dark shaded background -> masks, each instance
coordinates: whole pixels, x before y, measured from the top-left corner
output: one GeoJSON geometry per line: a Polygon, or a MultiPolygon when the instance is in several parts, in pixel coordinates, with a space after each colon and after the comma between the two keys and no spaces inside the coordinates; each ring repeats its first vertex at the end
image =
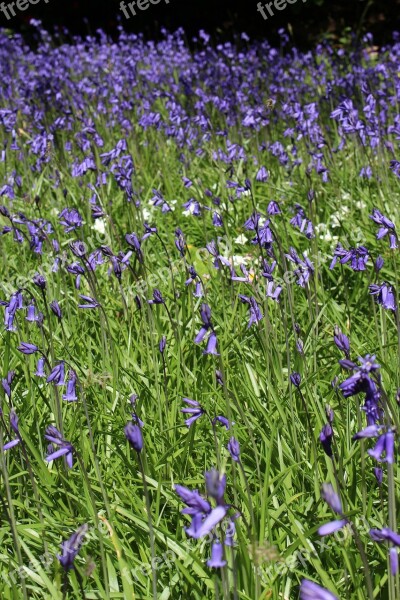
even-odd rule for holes
{"type": "Polygon", "coordinates": [[[29,8],[27,12],[18,12],[16,17],[9,21],[0,13],[0,25],[15,30],[24,32],[29,36],[30,27],[29,22],[32,17],[42,20],[47,29],[62,28],[66,27],[71,33],[94,33],[99,27],[116,36],[118,25],[122,25],[127,31],[141,32],[148,38],[158,38],[162,26],[171,31],[183,26],[190,40],[202,28],[217,38],[228,39],[244,31],[252,37],[266,37],[272,42],[277,42],[277,30],[282,27],[289,28],[295,43],[302,47],[310,46],[322,35],[328,33],[339,41],[342,36],[351,30],[358,34],[368,31],[372,31],[376,43],[380,44],[391,39],[391,31],[400,29],[400,0],[340,0],[336,1],[322,0],[299,0],[282,11],[275,11],[275,16],[265,21],[257,11],[257,0],[171,0],[168,5],[163,0],[157,5],[151,5],[147,11],[137,11],[137,16],[126,19],[119,9],[120,0],[72,0],[68,1],[50,0],[47,5],[44,0],[40,0],[38,4],[29,8]]]}

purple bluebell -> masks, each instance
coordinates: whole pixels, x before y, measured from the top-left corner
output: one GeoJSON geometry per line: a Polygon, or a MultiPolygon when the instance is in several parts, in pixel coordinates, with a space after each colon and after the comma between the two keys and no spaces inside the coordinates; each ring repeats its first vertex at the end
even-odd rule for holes
{"type": "Polygon", "coordinates": [[[33,278],[32,281],[35,285],[41,289],[42,291],[46,289],[46,285],[47,285],[45,277],[37,273],[33,278]]]}
{"type": "Polygon", "coordinates": [[[267,170],[264,166],[261,166],[256,175],[256,181],[264,183],[268,181],[269,175],[268,171],[267,170]]]}
{"type": "Polygon", "coordinates": [[[331,424],[327,423],[323,427],[319,436],[320,441],[323,448],[328,457],[332,458],[333,456],[332,444],[333,438],[333,430],[331,424]]]}
{"type": "Polygon", "coordinates": [[[190,490],[185,487],[180,485],[176,485],[174,489],[181,498],[188,508],[193,510],[184,509],[184,514],[194,514],[197,512],[208,514],[211,510],[211,504],[201,496],[197,490],[190,490]]]}
{"type": "Polygon", "coordinates": [[[33,344],[26,342],[21,342],[17,349],[22,353],[28,355],[33,354],[39,351],[39,348],[34,344],[33,344]]]}
{"type": "Polygon", "coordinates": [[[189,398],[183,398],[183,402],[187,404],[188,406],[181,409],[181,413],[192,415],[184,421],[187,427],[191,427],[192,424],[204,414],[205,414],[205,410],[201,407],[200,403],[196,401],[189,398]]]}
{"type": "Polygon", "coordinates": [[[44,370],[45,360],[45,358],[44,357],[40,357],[38,360],[35,375],[42,378],[46,377],[46,374],[44,370]]]}
{"type": "Polygon", "coordinates": [[[396,311],[396,304],[395,297],[392,286],[390,286],[386,283],[379,285],[373,284],[369,286],[370,294],[374,296],[377,303],[381,305],[386,309],[396,311]]]}
{"type": "Polygon", "coordinates": [[[394,454],[395,436],[393,432],[389,430],[389,431],[379,436],[375,446],[373,449],[368,450],[368,454],[373,458],[379,462],[386,462],[390,464],[394,464],[394,454]],[[384,458],[382,458],[382,454],[386,454],[384,458]]]}
{"type": "Polygon", "coordinates": [[[294,227],[299,229],[301,233],[304,233],[308,239],[315,237],[313,225],[311,221],[307,218],[304,210],[301,205],[295,203],[295,208],[296,212],[295,216],[290,220],[290,224],[294,227]]]}
{"type": "Polygon", "coordinates": [[[57,301],[53,301],[50,303],[50,307],[55,316],[61,321],[62,315],[61,309],[57,301]]]}
{"type": "Polygon", "coordinates": [[[66,266],[66,270],[70,273],[76,276],[75,285],[76,289],[80,289],[81,276],[85,273],[85,271],[82,266],[78,263],[76,262],[66,266]]]}
{"type": "Polygon", "coordinates": [[[73,208],[72,209],[64,208],[59,215],[59,219],[60,223],[64,228],[65,233],[69,233],[77,228],[81,227],[83,223],[83,220],[77,209],[73,208]]]}
{"type": "Polygon", "coordinates": [[[392,546],[389,550],[389,560],[391,572],[392,576],[393,576],[397,575],[399,568],[399,563],[398,552],[397,548],[393,547],[392,546]]]}
{"type": "Polygon", "coordinates": [[[66,572],[74,569],[74,561],[82,546],[86,535],[89,529],[87,524],[83,524],[83,525],[79,527],[77,531],[73,533],[71,537],[67,540],[63,541],[61,545],[61,555],[56,555],[61,565],[66,572]]]}
{"type": "Polygon", "coordinates": [[[11,399],[12,388],[11,390],[11,388],[13,380],[15,376],[15,371],[11,370],[9,370],[5,378],[4,379],[3,377],[1,381],[3,389],[8,398],[11,399]]]}
{"type": "Polygon", "coordinates": [[[394,223],[382,214],[378,209],[374,208],[370,217],[374,222],[380,226],[380,228],[376,236],[378,240],[384,237],[389,233],[390,247],[392,249],[397,249],[397,238],[396,231],[394,223]]]}
{"type": "Polygon", "coordinates": [[[58,449],[49,452],[45,459],[48,463],[61,457],[65,455],[67,464],[70,469],[73,467],[73,454],[74,448],[72,444],[64,439],[59,431],[53,426],[48,426],[46,430],[45,436],[46,440],[58,448],[58,449]]]}
{"type": "Polygon", "coordinates": [[[378,486],[381,486],[383,481],[383,469],[378,467],[375,467],[373,470],[378,486]]]}
{"type": "Polygon", "coordinates": [[[384,259],[379,255],[376,259],[374,265],[375,270],[378,274],[380,272],[384,265],[384,259]]]}
{"type": "MultiPolygon", "coordinates": [[[[343,511],[341,502],[339,497],[333,489],[333,487],[329,484],[324,484],[322,488],[321,495],[322,497],[334,512],[336,512],[339,516],[343,516],[343,511]]],[[[337,519],[339,520],[332,521],[321,526],[318,530],[319,535],[322,536],[329,535],[342,528],[348,523],[347,519],[337,519]]]]}
{"type": "Polygon", "coordinates": [[[66,385],[66,390],[65,394],[63,394],[62,398],[67,401],[69,402],[73,402],[77,400],[76,389],[77,378],[76,373],[73,369],[70,369],[67,382],[66,385]]]}
{"type": "Polygon", "coordinates": [[[284,255],[288,258],[288,260],[296,265],[294,272],[297,278],[296,283],[302,287],[306,287],[310,279],[315,273],[315,269],[313,264],[310,260],[305,252],[303,252],[303,259],[300,258],[294,248],[291,247],[288,254],[284,255]]]}
{"type": "Polygon", "coordinates": [[[60,361],[59,363],[55,365],[51,371],[51,372],[47,379],[47,383],[53,383],[58,386],[63,386],[65,383],[65,366],[63,361],[60,361]]]}
{"type": "Polygon", "coordinates": [[[221,371],[220,370],[216,370],[215,372],[216,382],[218,385],[223,386],[224,384],[223,375],[221,371]]]}
{"type": "Polygon", "coordinates": [[[251,216],[244,224],[244,228],[248,230],[257,230],[261,216],[258,212],[254,212],[251,216]]]}
{"type": "Polygon", "coordinates": [[[270,215],[276,215],[281,214],[281,211],[279,205],[276,201],[270,201],[267,208],[267,214],[270,215]]]}
{"type": "Polygon", "coordinates": [[[369,533],[372,540],[377,542],[381,542],[386,541],[400,548],[400,535],[388,528],[383,528],[381,529],[371,529],[369,533]]]}
{"type": "Polygon", "coordinates": [[[226,417],[219,415],[220,416],[216,416],[212,421],[213,425],[214,425],[218,422],[222,424],[226,429],[227,430],[229,430],[231,426],[230,422],[226,417]]]}
{"type": "Polygon", "coordinates": [[[165,350],[166,346],[166,336],[162,336],[162,337],[159,344],[159,350],[161,354],[163,354],[165,350]]]}
{"type": "Polygon", "coordinates": [[[203,354],[206,354],[219,356],[219,354],[217,351],[217,337],[214,331],[212,331],[209,336],[206,348],[203,352],[203,354]]]}
{"type": "Polygon", "coordinates": [[[339,258],[341,264],[345,264],[350,262],[351,269],[355,271],[365,271],[369,257],[369,253],[366,247],[362,246],[355,248],[351,248],[348,250],[344,249],[339,242],[334,252],[334,256],[329,269],[333,269],[336,263],[339,258]]]}
{"type": "Polygon", "coordinates": [[[390,163],[390,168],[396,176],[400,178],[400,161],[395,160],[391,160],[390,163]]]}
{"type": "Polygon", "coordinates": [[[130,444],[136,452],[141,453],[143,446],[143,439],[141,429],[141,427],[132,423],[128,423],[125,428],[124,432],[127,439],[130,444]]]}
{"type": "Polygon", "coordinates": [[[301,383],[301,377],[299,373],[295,372],[293,372],[290,376],[291,383],[296,387],[299,388],[301,383]]]}
{"type": "Polygon", "coordinates": [[[3,451],[6,451],[14,447],[20,443],[21,439],[18,426],[18,418],[16,412],[14,408],[12,408],[10,412],[10,424],[12,429],[16,435],[16,438],[7,443],[3,446],[3,451]]]}
{"type": "Polygon", "coordinates": [[[300,592],[300,600],[338,600],[338,598],[333,594],[326,589],[311,581],[304,578],[301,583],[300,592]]]}
{"type": "Polygon", "coordinates": [[[267,250],[269,254],[272,253],[272,245],[274,241],[274,237],[270,226],[271,220],[266,220],[264,224],[258,228],[256,236],[251,240],[251,244],[258,244],[267,250]]]}
{"type": "Polygon", "coordinates": [[[85,243],[80,240],[75,240],[69,244],[69,246],[72,252],[76,257],[80,258],[84,257],[87,253],[87,248],[85,244],[85,243]]]}
{"type": "Polygon", "coordinates": [[[86,303],[84,304],[80,304],[79,303],[78,308],[83,309],[93,309],[99,307],[100,305],[97,301],[97,300],[89,296],[83,295],[79,295],[79,297],[86,303]]]}
{"type": "Polygon", "coordinates": [[[389,549],[389,560],[392,576],[396,575],[398,571],[398,553],[397,548],[400,547],[400,535],[388,528],[384,528],[382,529],[371,529],[369,533],[372,540],[378,543],[387,542],[392,545],[389,549]]]}
{"type": "Polygon", "coordinates": [[[231,437],[228,443],[227,447],[232,459],[236,462],[240,462],[240,445],[238,441],[235,437],[231,437]]]}
{"type": "Polygon", "coordinates": [[[127,242],[133,249],[138,259],[139,263],[143,263],[144,259],[141,247],[141,242],[137,235],[133,231],[133,233],[124,235],[127,242]]]}
{"type": "Polygon", "coordinates": [[[213,214],[212,219],[212,223],[214,227],[223,227],[223,220],[221,216],[218,212],[214,211],[213,214]]]}
{"type": "Polygon", "coordinates": [[[263,319],[263,315],[254,297],[249,297],[239,294],[238,298],[241,302],[249,305],[249,317],[248,328],[257,323],[263,319]]]}
{"type": "Polygon", "coordinates": [[[275,269],[277,264],[276,261],[273,261],[270,266],[268,262],[268,261],[264,259],[263,258],[262,266],[262,270],[261,275],[265,278],[270,282],[274,281],[273,280],[273,273],[275,269]]]}
{"type": "Polygon", "coordinates": [[[147,304],[165,304],[165,301],[160,291],[161,290],[155,289],[153,292],[153,298],[147,302],[149,303],[147,304]]]}
{"type": "Polygon", "coordinates": [[[226,475],[221,475],[218,470],[214,469],[209,470],[205,474],[206,487],[208,495],[212,497],[216,501],[218,505],[222,505],[224,503],[223,499],[225,491],[226,485],[226,475]]]}
{"type": "Polygon", "coordinates": [[[345,354],[346,358],[350,358],[350,343],[348,337],[340,330],[338,326],[335,326],[334,333],[334,342],[339,349],[340,350],[345,354]]]}
{"type": "Polygon", "coordinates": [[[182,230],[178,227],[175,231],[175,245],[179,252],[182,258],[185,256],[186,244],[184,236],[182,230]]]}
{"type": "Polygon", "coordinates": [[[223,557],[223,544],[217,540],[215,540],[212,545],[211,552],[211,558],[207,562],[207,566],[211,568],[220,568],[225,567],[227,563],[223,557]]]}
{"type": "Polygon", "coordinates": [[[340,515],[344,515],[343,514],[342,504],[340,498],[333,488],[331,484],[323,483],[321,491],[321,496],[323,499],[329,506],[333,511],[340,515]]]}
{"type": "Polygon", "coordinates": [[[29,322],[36,322],[38,319],[38,315],[37,317],[35,304],[33,301],[28,305],[27,309],[27,313],[26,320],[29,322]]]}
{"type": "Polygon", "coordinates": [[[231,279],[233,281],[244,282],[250,284],[251,282],[251,278],[249,273],[245,265],[241,263],[240,268],[240,269],[244,277],[238,276],[237,277],[234,270],[232,267],[231,274],[232,272],[231,279]]]}
{"type": "Polygon", "coordinates": [[[203,303],[200,310],[200,315],[203,325],[198,333],[195,338],[194,342],[197,344],[201,343],[209,329],[212,329],[211,314],[211,309],[207,304],[203,303]]]}
{"type": "Polygon", "coordinates": [[[318,534],[322,537],[328,535],[330,535],[335,532],[343,528],[348,523],[347,519],[338,519],[340,520],[335,520],[327,523],[318,528],[318,534]]]}

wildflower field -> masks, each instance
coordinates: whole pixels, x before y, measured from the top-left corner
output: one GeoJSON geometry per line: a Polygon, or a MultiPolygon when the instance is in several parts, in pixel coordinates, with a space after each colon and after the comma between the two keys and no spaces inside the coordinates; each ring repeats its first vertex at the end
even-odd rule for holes
{"type": "Polygon", "coordinates": [[[241,34],[234,43],[213,43],[203,31],[189,47],[181,30],[154,43],[121,31],[117,42],[100,31],[87,39],[52,37],[36,23],[37,41],[31,48],[17,35],[0,32],[0,247],[1,251],[0,432],[0,599],[36,599],[285,600],[399,600],[400,592],[398,564],[399,526],[400,317],[398,312],[400,199],[400,34],[387,47],[375,47],[370,36],[337,47],[325,41],[306,53],[292,47],[283,31],[279,49],[241,34]]]}

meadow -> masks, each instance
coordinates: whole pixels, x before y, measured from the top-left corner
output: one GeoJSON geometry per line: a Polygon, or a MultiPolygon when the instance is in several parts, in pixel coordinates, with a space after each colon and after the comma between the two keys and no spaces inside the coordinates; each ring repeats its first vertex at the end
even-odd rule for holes
{"type": "Polygon", "coordinates": [[[19,35],[0,32],[0,226],[1,274],[0,549],[0,596],[3,600],[32,599],[287,600],[399,600],[400,592],[398,563],[400,352],[399,282],[400,166],[400,34],[393,34],[393,44],[378,49],[369,35],[335,44],[324,40],[311,51],[297,50],[282,30],[279,49],[239,34],[234,42],[216,43],[203,30],[189,46],[181,30],[153,43],[121,30],[117,41],[100,31],[84,39],[50,35],[36,21],[36,42],[32,48],[19,35]]]}

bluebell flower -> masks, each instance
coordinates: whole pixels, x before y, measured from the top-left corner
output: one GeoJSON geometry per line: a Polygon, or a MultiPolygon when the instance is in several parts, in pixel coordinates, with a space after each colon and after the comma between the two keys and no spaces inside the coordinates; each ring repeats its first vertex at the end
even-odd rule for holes
{"type": "Polygon", "coordinates": [[[132,423],[128,423],[125,428],[124,432],[127,439],[130,444],[136,452],[141,453],[143,446],[143,439],[141,429],[141,427],[132,423]]]}
{"type": "Polygon", "coordinates": [[[48,463],[61,457],[65,455],[67,464],[70,469],[73,467],[73,454],[74,448],[72,444],[68,441],[63,438],[61,433],[53,426],[47,427],[45,436],[46,440],[50,442],[59,449],[49,451],[49,454],[44,458],[48,463]]]}
{"type": "Polygon", "coordinates": [[[16,412],[14,408],[12,408],[10,412],[10,422],[11,428],[14,432],[16,434],[16,438],[7,443],[3,446],[3,451],[6,451],[14,447],[19,444],[20,444],[21,440],[18,424],[18,418],[16,412]]]}
{"type": "Polygon", "coordinates": [[[299,388],[301,383],[301,377],[299,373],[295,372],[293,372],[290,376],[291,383],[296,387],[299,388]]]}
{"type": "MultiPolygon", "coordinates": [[[[321,492],[321,496],[334,512],[336,512],[339,516],[343,516],[342,504],[339,497],[333,489],[330,484],[324,484],[321,492]]],[[[343,518],[324,524],[318,530],[319,535],[322,536],[329,535],[342,528],[348,523],[347,519],[343,518]]]]}
{"type": "Polygon", "coordinates": [[[386,283],[384,283],[380,285],[373,284],[369,286],[370,294],[374,296],[377,303],[381,305],[386,309],[396,311],[396,305],[394,293],[393,288],[386,283]]]}
{"type": "Polygon", "coordinates": [[[350,343],[348,337],[336,326],[335,325],[334,334],[334,341],[337,347],[345,354],[346,358],[349,358],[350,354],[350,343]]]}
{"type": "Polygon", "coordinates": [[[64,228],[65,233],[69,233],[77,228],[81,227],[83,223],[83,220],[77,209],[73,208],[71,209],[65,208],[60,212],[59,217],[60,223],[64,228]]]}
{"type": "Polygon", "coordinates": [[[223,544],[217,540],[215,540],[212,545],[211,552],[211,558],[207,562],[207,566],[211,568],[222,568],[227,564],[223,557],[223,544]]]}
{"type": "Polygon", "coordinates": [[[183,398],[183,402],[185,402],[188,406],[181,409],[181,413],[192,415],[188,419],[184,420],[187,427],[191,427],[192,424],[204,414],[205,414],[205,410],[201,407],[200,403],[196,401],[189,398],[183,398]]]}
{"type": "Polygon", "coordinates": [[[15,376],[15,371],[11,370],[9,370],[5,378],[4,379],[3,377],[1,381],[3,389],[8,398],[11,399],[11,388],[12,382],[15,376]]]}
{"type": "Polygon", "coordinates": [[[52,311],[56,316],[60,321],[62,317],[62,315],[61,309],[57,301],[53,301],[50,303],[50,307],[52,311]]]}
{"type": "Polygon", "coordinates": [[[75,371],[71,368],[69,372],[69,377],[67,381],[67,387],[66,392],[62,397],[65,401],[73,402],[77,400],[76,390],[76,386],[77,378],[75,371]]]}
{"type": "Polygon", "coordinates": [[[389,558],[391,573],[394,577],[398,572],[398,553],[397,548],[400,547],[400,535],[388,528],[384,528],[382,529],[371,529],[369,533],[372,540],[379,543],[386,542],[392,545],[389,549],[389,558]]]}
{"type": "Polygon", "coordinates": [[[217,416],[212,420],[213,425],[214,425],[218,422],[225,426],[226,430],[229,430],[231,426],[230,421],[225,417],[221,415],[217,416]]]}
{"type": "Polygon", "coordinates": [[[378,209],[374,208],[372,214],[370,217],[374,222],[380,226],[380,228],[376,236],[378,240],[384,237],[389,234],[390,246],[391,249],[397,249],[397,236],[394,223],[382,214],[378,209]]]}
{"type": "Polygon", "coordinates": [[[339,242],[334,252],[334,256],[329,269],[333,269],[336,263],[339,258],[341,264],[345,264],[349,262],[352,270],[357,271],[365,271],[369,257],[369,253],[366,247],[362,246],[355,248],[350,248],[349,250],[345,250],[339,242]]]}
{"type": "Polygon", "coordinates": [[[214,331],[212,331],[209,336],[206,348],[203,352],[203,354],[206,354],[219,356],[219,354],[217,351],[217,337],[214,331]]]}
{"type": "Polygon", "coordinates": [[[205,473],[206,488],[209,496],[216,500],[217,504],[222,505],[226,486],[226,475],[221,475],[216,469],[212,469],[205,473]]]}
{"type": "Polygon", "coordinates": [[[304,578],[301,583],[300,592],[300,600],[339,600],[336,596],[324,588],[313,582],[304,578]]]}
{"type": "Polygon", "coordinates": [[[327,423],[322,429],[319,438],[324,450],[327,455],[331,458],[333,457],[332,443],[333,437],[333,430],[331,424],[327,423]]]}
{"type": "Polygon", "coordinates": [[[97,300],[89,296],[83,295],[79,295],[79,297],[86,303],[84,304],[78,304],[78,308],[83,309],[93,309],[99,307],[100,305],[97,301],[97,300]]]}
{"type": "Polygon", "coordinates": [[[270,201],[267,208],[267,214],[272,215],[276,215],[281,214],[281,211],[279,205],[276,201],[270,201]]]}
{"type": "Polygon", "coordinates": [[[214,226],[215,227],[223,227],[223,222],[222,218],[219,213],[218,213],[214,211],[213,214],[212,219],[212,223],[214,226]]]}
{"type": "Polygon", "coordinates": [[[63,361],[62,361],[56,365],[52,370],[46,381],[48,382],[46,383],[53,383],[58,386],[63,386],[65,383],[65,366],[63,361]]]}
{"type": "Polygon", "coordinates": [[[263,315],[254,297],[249,297],[239,294],[238,298],[241,302],[249,305],[249,317],[248,328],[250,328],[252,324],[257,323],[263,319],[263,315]]]}
{"type": "Polygon", "coordinates": [[[46,374],[44,370],[45,360],[45,359],[46,358],[42,357],[38,359],[37,367],[36,370],[35,375],[39,377],[46,377],[46,374]]]}
{"type": "Polygon", "coordinates": [[[381,269],[382,269],[384,265],[384,261],[382,257],[380,256],[378,256],[375,261],[374,266],[376,272],[379,273],[381,269]]]}
{"type": "Polygon", "coordinates": [[[138,259],[139,263],[143,263],[144,258],[143,255],[141,247],[141,241],[136,234],[137,233],[132,232],[134,233],[124,235],[127,242],[134,250],[138,259]]]}
{"type": "Polygon", "coordinates": [[[227,447],[232,459],[236,462],[239,462],[240,458],[240,445],[238,441],[235,437],[231,437],[228,443],[227,447]]]}
{"type": "Polygon", "coordinates": [[[268,171],[267,170],[264,166],[261,166],[256,175],[256,181],[265,183],[266,182],[268,181],[269,175],[268,171]]]}
{"type": "Polygon", "coordinates": [[[39,351],[39,348],[34,344],[29,343],[25,342],[21,342],[17,349],[24,354],[28,355],[33,354],[39,351]]]}
{"type": "Polygon", "coordinates": [[[75,531],[69,539],[62,542],[61,547],[61,555],[57,555],[58,560],[65,571],[67,572],[74,568],[74,561],[82,546],[86,535],[88,531],[88,525],[84,524],[75,531]]]}
{"type": "Polygon", "coordinates": [[[164,300],[160,291],[161,290],[155,289],[153,292],[153,298],[147,302],[149,303],[147,304],[165,304],[165,300],[164,300]]]}

